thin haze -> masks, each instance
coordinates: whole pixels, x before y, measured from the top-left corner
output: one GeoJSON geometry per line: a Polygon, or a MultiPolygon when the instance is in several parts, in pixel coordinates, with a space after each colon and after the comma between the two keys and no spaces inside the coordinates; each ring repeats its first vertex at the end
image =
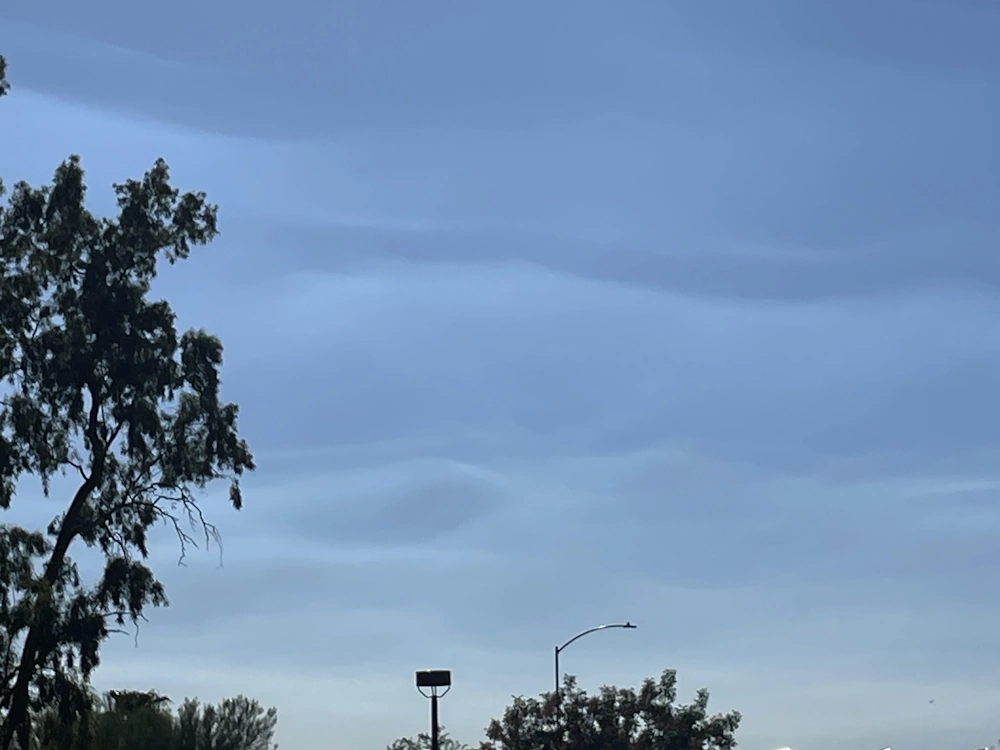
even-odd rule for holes
{"type": "MultiPolygon", "coordinates": [[[[226,384],[261,463],[240,516],[214,498],[207,503],[225,535],[225,567],[205,553],[178,569],[167,537],[158,557],[173,605],[107,649],[97,684],[213,699],[241,692],[279,706],[282,750],[375,749],[427,727],[427,705],[411,686],[415,668],[451,667],[457,685],[442,705],[442,720],[457,738],[474,743],[511,696],[550,689],[552,646],[591,624],[632,619],[640,629],[602,633],[572,645],[562,663],[587,688],[634,684],[668,666],[680,669],[683,697],[707,685],[716,708],[743,711],[742,745],[749,750],[985,745],[998,736],[1000,459],[1000,222],[1000,5],[984,0],[677,2],[331,2],[56,0],[0,8],[0,43],[15,90],[0,106],[0,175],[41,183],[69,152],[83,154],[95,210],[110,208],[110,183],[140,173],[162,154],[182,187],[205,190],[222,206],[222,239],[162,281],[184,324],[208,327],[227,343],[226,384]]],[[[20,514],[49,514],[24,496],[20,514]]]]}

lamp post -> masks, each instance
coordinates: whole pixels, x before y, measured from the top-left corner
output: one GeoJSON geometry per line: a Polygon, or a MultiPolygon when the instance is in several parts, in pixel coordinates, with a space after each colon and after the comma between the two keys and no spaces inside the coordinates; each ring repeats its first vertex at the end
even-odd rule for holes
{"type": "Polygon", "coordinates": [[[555,658],[555,691],[559,693],[560,687],[560,674],[559,659],[560,653],[564,650],[571,644],[582,637],[595,632],[612,628],[635,629],[637,626],[627,621],[625,623],[605,624],[583,631],[579,633],[567,641],[561,646],[556,646],[554,654],[555,658]]]}
{"type": "Polygon", "coordinates": [[[420,694],[431,700],[431,732],[432,750],[439,750],[438,698],[442,697],[450,691],[451,683],[451,670],[423,670],[416,672],[416,686],[420,694]],[[444,692],[438,693],[439,688],[444,688],[444,692]],[[425,688],[430,690],[429,694],[424,692],[425,688]]]}

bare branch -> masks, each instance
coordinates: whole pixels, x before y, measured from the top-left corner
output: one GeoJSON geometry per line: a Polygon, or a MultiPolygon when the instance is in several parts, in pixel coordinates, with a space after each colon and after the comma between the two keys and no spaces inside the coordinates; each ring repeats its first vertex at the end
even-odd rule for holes
{"type": "MultiPolygon", "coordinates": [[[[102,614],[101,617],[106,618],[113,618],[123,617],[127,616],[131,618],[132,616],[130,612],[123,610],[116,611],[112,611],[102,614]]],[[[137,616],[144,621],[148,622],[148,619],[141,613],[137,616]]]]}
{"type": "Polygon", "coordinates": [[[112,447],[120,434],[125,424],[124,422],[120,422],[110,432],[104,447],[108,450],[112,447]]]}
{"type": "Polygon", "coordinates": [[[81,464],[67,458],[65,462],[67,464],[76,470],[84,481],[89,481],[90,477],[89,476],[81,464]]]}

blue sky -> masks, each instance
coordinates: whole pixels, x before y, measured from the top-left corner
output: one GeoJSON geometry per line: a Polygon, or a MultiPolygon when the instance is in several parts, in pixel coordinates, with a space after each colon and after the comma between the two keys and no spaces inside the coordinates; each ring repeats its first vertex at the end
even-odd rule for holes
{"type": "MultiPolygon", "coordinates": [[[[562,664],[588,688],[631,683],[676,666],[685,698],[707,685],[718,710],[742,710],[746,749],[975,746],[999,736],[1000,599],[993,594],[1000,571],[1000,294],[1000,148],[1000,6],[985,0],[678,2],[200,2],[177,0],[167,9],[115,0],[55,1],[0,9],[0,43],[15,90],[2,104],[0,175],[40,183],[72,151],[83,155],[96,211],[111,207],[110,185],[166,157],[181,187],[206,190],[222,207],[222,238],[162,279],[183,323],[216,331],[227,344],[226,385],[260,461],[241,515],[206,500],[225,537],[225,567],[207,553],[179,569],[168,538],[157,554],[172,601],[140,633],[109,645],[97,684],[216,699],[242,691],[279,706],[282,750],[375,749],[427,726],[427,706],[412,687],[415,668],[451,667],[457,685],[442,705],[442,719],[456,737],[474,743],[512,695],[550,689],[553,645],[598,622],[633,620],[640,629],[597,634],[567,649],[562,664]]],[[[48,517],[26,488],[16,518],[48,517]]]]}

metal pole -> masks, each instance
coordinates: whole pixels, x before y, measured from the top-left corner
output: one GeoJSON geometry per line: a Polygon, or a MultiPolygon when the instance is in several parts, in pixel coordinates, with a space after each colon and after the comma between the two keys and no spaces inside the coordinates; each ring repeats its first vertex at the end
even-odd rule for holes
{"type": "Polygon", "coordinates": [[[433,690],[431,698],[431,744],[432,750],[439,750],[439,736],[438,713],[438,698],[437,691],[433,690]]]}
{"type": "Polygon", "coordinates": [[[555,648],[555,692],[559,693],[560,687],[560,680],[559,657],[560,649],[557,645],[555,648]]]}
{"type": "Polygon", "coordinates": [[[432,750],[439,750],[439,739],[438,700],[449,692],[451,688],[451,670],[423,670],[416,673],[416,686],[421,695],[431,700],[431,742],[432,750]],[[424,688],[429,689],[429,694],[424,692],[424,688]],[[443,692],[439,692],[439,688],[444,688],[443,692]]]}

